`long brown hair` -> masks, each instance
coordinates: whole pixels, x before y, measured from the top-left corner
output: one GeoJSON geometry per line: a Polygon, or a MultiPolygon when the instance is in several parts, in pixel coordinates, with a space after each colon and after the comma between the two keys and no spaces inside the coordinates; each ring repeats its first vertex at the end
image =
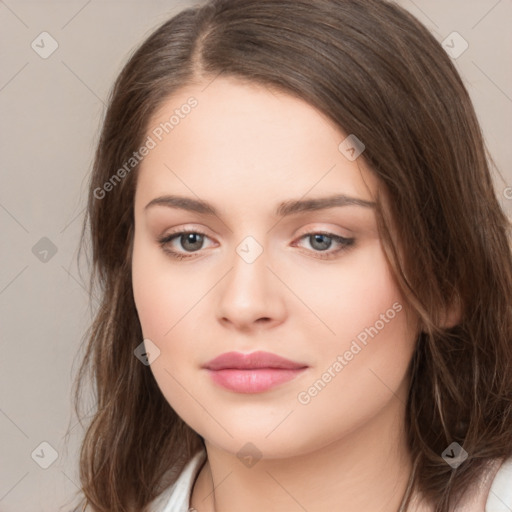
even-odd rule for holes
{"type": "MultiPolygon", "coordinates": [[[[143,143],[151,117],[172,93],[191,83],[206,83],[220,74],[278,89],[303,99],[328,116],[347,134],[354,134],[366,145],[362,157],[378,177],[389,201],[376,209],[382,242],[400,288],[420,318],[421,326],[410,368],[411,385],[406,410],[407,439],[414,465],[409,491],[417,490],[440,512],[448,512],[467,489],[481,477],[490,459],[512,456],[512,259],[510,243],[510,224],[496,197],[482,136],[470,98],[452,62],[430,32],[401,7],[383,0],[215,0],[183,11],[162,25],[134,52],[117,79],[110,96],[91,177],[87,213],[81,240],[90,228],[92,244],[91,292],[98,285],[101,303],[89,332],[86,352],[77,379],[75,406],[79,411],[80,392],[87,374],[93,378],[98,407],[87,429],[80,454],[80,475],[83,494],[93,510],[105,512],[140,511],[174,480],[195,451],[204,446],[202,438],[182,421],[163,397],[150,370],[132,354],[143,338],[132,294],[131,261],[134,219],[133,206],[137,172],[136,166],[101,199],[98,192],[143,143]],[[455,440],[468,452],[468,459],[455,470],[443,460],[441,453],[455,440]],[[460,312],[456,325],[443,326],[443,319],[450,308],[460,312]]],[[[411,497],[408,491],[401,506],[404,510],[411,497]]]]}

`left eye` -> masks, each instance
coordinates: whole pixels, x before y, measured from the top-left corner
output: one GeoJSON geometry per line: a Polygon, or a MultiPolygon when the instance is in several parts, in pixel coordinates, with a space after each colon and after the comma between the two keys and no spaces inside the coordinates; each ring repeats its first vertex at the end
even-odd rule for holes
{"type": "Polygon", "coordinates": [[[325,252],[333,246],[333,242],[339,246],[338,250],[330,251],[329,254],[336,253],[345,249],[352,245],[354,243],[354,239],[341,237],[341,236],[330,233],[323,233],[308,233],[302,236],[299,240],[308,240],[310,247],[316,252],[325,252]]]}

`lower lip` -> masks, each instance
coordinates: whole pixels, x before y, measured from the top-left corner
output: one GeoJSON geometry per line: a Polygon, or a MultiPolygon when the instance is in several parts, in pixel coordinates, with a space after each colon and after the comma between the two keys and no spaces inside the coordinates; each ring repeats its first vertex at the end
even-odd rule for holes
{"type": "Polygon", "coordinates": [[[293,379],[307,368],[293,369],[263,368],[261,369],[244,370],[238,369],[208,370],[213,381],[223,387],[232,391],[240,393],[260,393],[293,379]]]}

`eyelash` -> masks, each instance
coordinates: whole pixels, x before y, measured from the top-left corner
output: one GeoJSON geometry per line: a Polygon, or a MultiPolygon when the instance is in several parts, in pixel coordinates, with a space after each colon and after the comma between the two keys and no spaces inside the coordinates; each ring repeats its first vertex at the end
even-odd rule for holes
{"type": "MultiPolygon", "coordinates": [[[[338,254],[346,251],[354,246],[355,238],[347,238],[324,231],[314,231],[303,234],[299,239],[300,240],[316,235],[323,235],[342,245],[339,249],[329,252],[312,250],[311,252],[317,253],[317,258],[324,259],[333,259],[338,254]]],[[[195,257],[195,254],[201,250],[196,251],[186,255],[168,248],[167,245],[175,239],[188,234],[198,234],[210,238],[206,234],[199,230],[192,230],[190,231],[182,231],[169,234],[159,239],[158,242],[161,246],[163,250],[173,258],[178,260],[182,260],[195,257]]]]}

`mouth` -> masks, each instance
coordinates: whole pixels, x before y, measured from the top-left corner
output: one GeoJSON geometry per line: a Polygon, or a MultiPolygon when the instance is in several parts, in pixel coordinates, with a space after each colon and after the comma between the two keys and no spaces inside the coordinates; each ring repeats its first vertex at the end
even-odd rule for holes
{"type": "Polygon", "coordinates": [[[233,352],[222,354],[203,366],[213,381],[224,388],[239,393],[261,393],[293,379],[306,370],[308,365],[290,360],[271,353],[258,351],[248,354],[233,352]]]}

